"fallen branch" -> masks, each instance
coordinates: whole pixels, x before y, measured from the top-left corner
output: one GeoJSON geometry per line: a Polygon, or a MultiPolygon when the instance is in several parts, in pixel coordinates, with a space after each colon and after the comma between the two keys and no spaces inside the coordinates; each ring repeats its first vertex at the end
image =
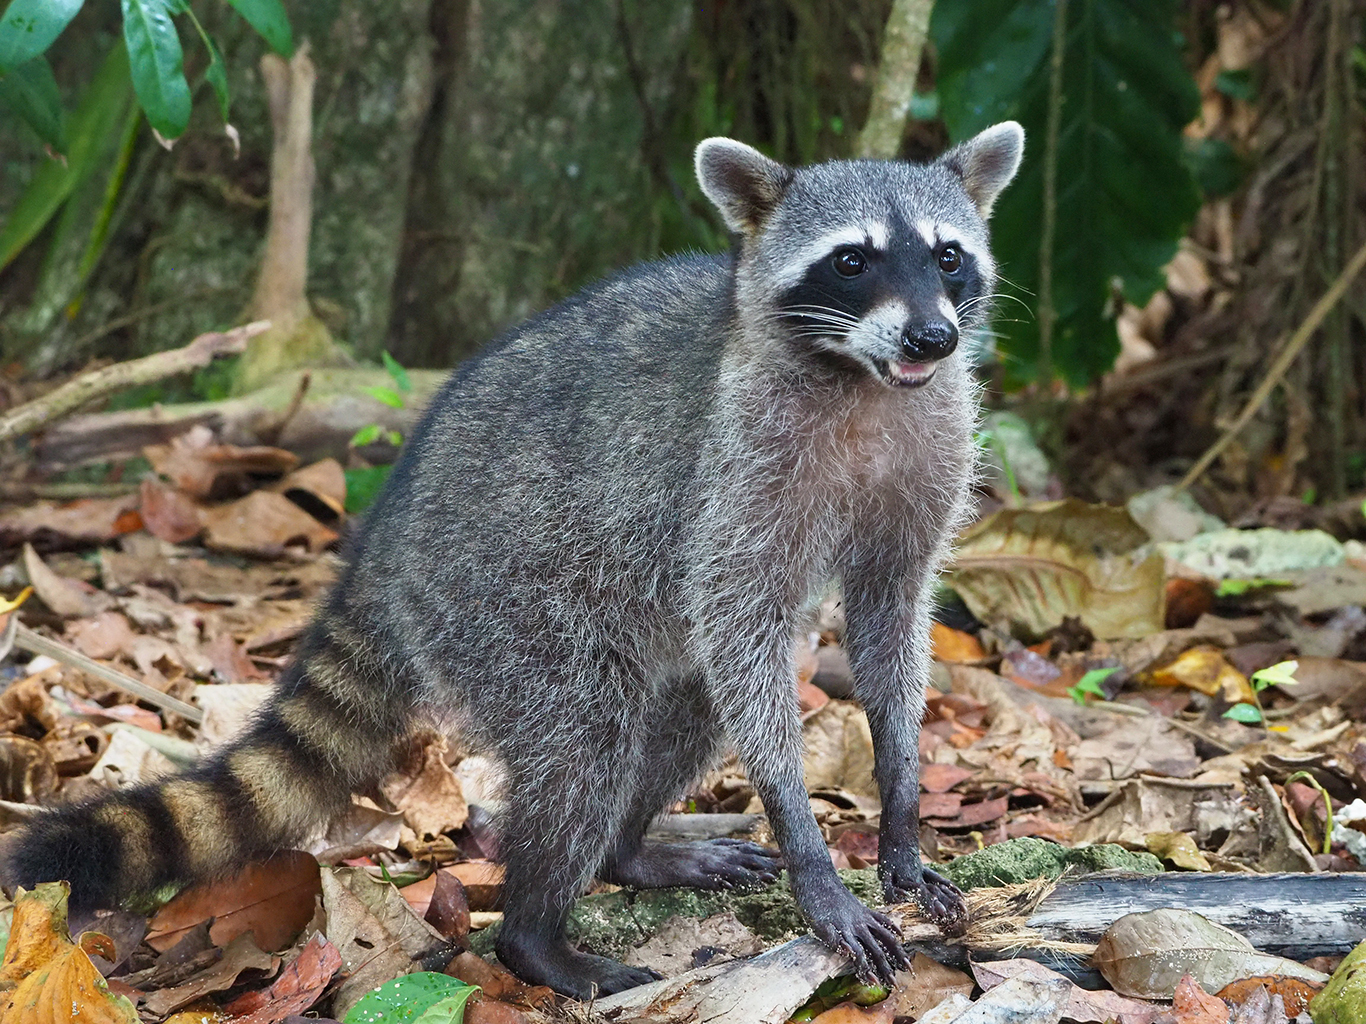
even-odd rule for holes
{"type": "Polygon", "coordinates": [[[387,373],[378,367],[359,367],[351,369],[328,368],[280,373],[274,382],[238,398],[77,415],[55,424],[36,440],[33,455],[39,473],[59,472],[94,462],[118,461],[140,455],[145,445],[164,444],[200,424],[210,427],[219,443],[248,445],[268,443],[296,452],[306,463],[330,456],[346,460],[349,441],[358,429],[371,423],[407,435],[448,373],[444,371],[409,370],[413,389],[404,408],[395,409],[370,396],[366,388],[393,385],[387,373]],[[305,372],[311,380],[306,390],[299,387],[305,372]]]}
{"type": "Polygon", "coordinates": [[[1298,355],[1358,274],[1366,267],[1366,245],[1362,245],[1293,334],[1239,415],[1216,442],[1210,446],[1186,475],[1176,486],[1174,494],[1186,489],[1202,475],[1253,417],[1291,366],[1298,355]]]}
{"type": "Polygon", "coordinates": [[[184,347],[105,367],[83,374],[37,399],[22,405],[0,418],[0,441],[4,441],[30,432],[103,396],[132,387],[157,381],[206,366],[216,357],[244,352],[249,340],[269,328],[269,322],[259,321],[225,332],[213,332],[200,335],[184,347]]]}
{"type": "Polygon", "coordinates": [[[76,668],[130,694],[166,710],[177,714],[196,724],[203,723],[203,712],[198,708],[158,690],[122,672],[92,659],[63,643],[52,640],[19,623],[15,637],[15,646],[32,654],[43,655],[76,668]]]}

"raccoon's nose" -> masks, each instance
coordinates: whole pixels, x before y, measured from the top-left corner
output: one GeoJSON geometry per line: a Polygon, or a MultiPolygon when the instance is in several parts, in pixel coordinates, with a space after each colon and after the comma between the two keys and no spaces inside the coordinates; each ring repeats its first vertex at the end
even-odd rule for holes
{"type": "Polygon", "coordinates": [[[901,340],[903,350],[908,358],[916,362],[925,362],[945,358],[955,350],[958,339],[958,331],[955,325],[947,321],[940,320],[911,326],[904,331],[901,340]]]}

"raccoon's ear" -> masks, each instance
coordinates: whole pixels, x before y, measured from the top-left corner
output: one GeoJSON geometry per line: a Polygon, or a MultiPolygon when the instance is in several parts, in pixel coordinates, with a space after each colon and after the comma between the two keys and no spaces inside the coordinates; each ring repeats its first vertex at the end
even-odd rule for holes
{"type": "Polygon", "coordinates": [[[983,219],[989,219],[995,200],[1017,173],[1023,154],[1024,132],[1020,124],[1013,121],[1006,121],[988,128],[943,155],[939,160],[962,179],[966,191],[977,207],[983,219]]]}
{"type": "Polygon", "coordinates": [[[756,233],[777,206],[793,176],[792,170],[745,144],[727,138],[715,137],[701,141],[695,152],[695,169],[702,191],[721,213],[731,230],[748,236],[756,233]]]}

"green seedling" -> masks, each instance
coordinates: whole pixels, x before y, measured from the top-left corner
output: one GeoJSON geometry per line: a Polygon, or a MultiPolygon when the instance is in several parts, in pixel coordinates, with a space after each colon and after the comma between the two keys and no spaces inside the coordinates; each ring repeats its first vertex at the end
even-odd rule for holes
{"type": "Polygon", "coordinates": [[[1295,685],[1298,681],[1293,677],[1298,668],[1298,661],[1290,660],[1278,663],[1253,673],[1250,679],[1253,692],[1253,703],[1242,703],[1236,704],[1225,711],[1223,717],[1247,724],[1265,724],[1264,712],[1260,703],[1259,694],[1272,685],[1295,685]]]}
{"type": "MultiPolygon", "coordinates": [[[[375,399],[393,408],[400,409],[407,407],[405,395],[411,391],[411,382],[406,370],[385,350],[381,354],[384,365],[396,388],[381,386],[367,386],[360,389],[375,399]]],[[[400,431],[388,429],[377,423],[371,423],[360,428],[350,440],[349,445],[354,448],[363,447],[383,439],[396,448],[403,443],[403,435],[400,431]]]]}
{"type": "Polygon", "coordinates": [[[1067,692],[1074,702],[1080,705],[1086,705],[1089,696],[1100,699],[1108,699],[1100,684],[1120,669],[1117,665],[1112,667],[1098,668],[1087,671],[1075,685],[1068,688],[1067,692]]]}

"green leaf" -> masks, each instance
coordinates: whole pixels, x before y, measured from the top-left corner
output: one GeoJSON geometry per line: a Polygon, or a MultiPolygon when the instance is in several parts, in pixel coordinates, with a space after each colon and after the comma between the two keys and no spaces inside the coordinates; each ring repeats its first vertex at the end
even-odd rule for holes
{"type": "Polygon", "coordinates": [[[404,392],[411,392],[411,383],[407,372],[397,360],[393,358],[387,350],[382,350],[381,355],[385,368],[400,390],[404,392]]]}
{"type": "Polygon", "coordinates": [[[366,386],[362,390],[384,404],[399,409],[404,408],[405,402],[402,395],[390,388],[381,386],[366,386]]]}
{"type": "Polygon", "coordinates": [[[128,51],[131,75],[137,97],[153,128],[167,140],[178,138],[188,126],[191,110],[191,94],[183,71],[183,52],[177,31],[171,17],[172,9],[168,0],[122,0],[124,19],[124,36],[128,51]]]}
{"type": "Polygon", "coordinates": [[[84,0],[12,0],[0,20],[0,75],[5,75],[45,52],[81,8],[84,0]]]}
{"type": "Polygon", "coordinates": [[[1262,720],[1261,710],[1255,705],[1246,703],[1240,703],[1234,705],[1224,712],[1223,717],[1235,720],[1245,724],[1259,724],[1262,720]]]}
{"type": "Polygon", "coordinates": [[[104,151],[104,144],[110,132],[120,130],[129,98],[128,61],[125,48],[121,42],[114,46],[99,68],[67,124],[68,144],[65,163],[50,160],[40,167],[0,228],[0,269],[6,266],[46,225],[78,184],[84,181],[104,151]]]}
{"type": "MultiPolygon", "coordinates": [[[[1200,195],[1183,153],[1182,128],[1198,112],[1199,94],[1174,39],[1175,5],[1172,0],[1072,0],[1068,5],[1062,68],[1062,105],[1058,136],[1055,234],[1050,263],[1055,319],[1050,358],[1061,377],[1080,386],[1109,369],[1120,348],[1114,322],[1108,315],[1116,285],[1127,300],[1142,305],[1165,282],[1162,270],[1199,205],[1200,195]]],[[[1022,170],[996,205],[992,226],[994,251],[1008,284],[1002,287],[1028,302],[1029,312],[1011,312],[1012,302],[998,322],[1008,382],[1018,385],[1040,373],[1038,307],[1053,7],[1028,0],[977,0],[935,4],[930,31],[939,56],[938,90],[942,115],[954,140],[963,140],[990,124],[1012,116],[1024,125],[1028,141],[1022,170]]]]}
{"type": "Polygon", "coordinates": [[[350,447],[363,447],[373,443],[378,440],[383,430],[380,424],[372,423],[362,427],[356,431],[348,443],[350,447]]]}
{"type": "Polygon", "coordinates": [[[1084,704],[1086,695],[1089,694],[1104,699],[1108,697],[1100,684],[1120,669],[1117,665],[1089,670],[1085,673],[1073,687],[1069,687],[1067,692],[1077,704],[1084,704]]]}
{"type": "Polygon", "coordinates": [[[291,26],[281,0],[227,0],[230,4],[265,40],[272,50],[284,57],[292,56],[294,49],[291,26]]]}
{"type": "Polygon", "coordinates": [[[1293,586],[1292,581],[1267,578],[1258,578],[1244,579],[1229,578],[1220,581],[1215,591],[1216,598],[1239,597],[1251,592],[1267,589],[1285,588],[1293,586]]]}
{"type": "Polygon", "coordinates": [[[393,467],[389,465],[344,470],[344,475],[346,482],[346,497],[344,505],[346,512],[353,514],[360,513],[370,506],[378,495],[393,467]]]}
{"type": "Polygon", "coordinates": [[[1257,671],[1252,674],[1251,679],[1254,689],[1258,692],[1272,685],[1297,685],[1299,681],[1293,676],[1298,668],[1298,662],[1294,660],[1287,660],[1257,671]]]}
{"type": "Polygon", "coordinates": [[[40,55],[28,61],[0,79],[0,102],[7,106],[27,124],[43,142],[59,153],[66,149],[63,115],[59,90],[49,63],[40,55]]]}
{"type": "Polygon", "coordinates": [[[368,993],[347,1012],[342,1024],[462,1024],[466,1002],[479,989],[443,974],[419,972],[402,976],[368,993]]]}

